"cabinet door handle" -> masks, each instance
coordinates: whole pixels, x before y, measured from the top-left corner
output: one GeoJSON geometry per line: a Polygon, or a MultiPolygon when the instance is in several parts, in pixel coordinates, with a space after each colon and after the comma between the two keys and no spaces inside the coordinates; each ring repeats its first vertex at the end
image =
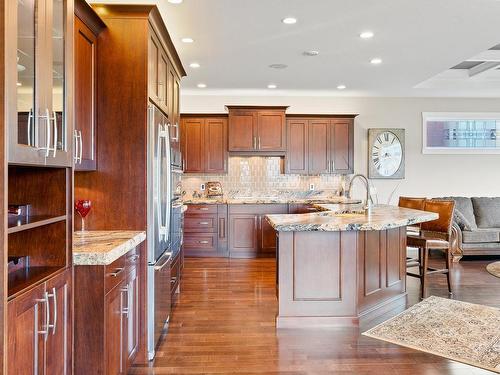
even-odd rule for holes
{"type": "Polygon", "coordinates": [[[118,268],[115,270],[116,271],[109,274],[112,277],[116,277],[124,270],[123,266],[122,268],[118,268]]]}
{"type": "Polygon", "coordinates": [[[206,240],[201,240],[197,242],[199,242],[199,244],[207,244],[210,242],[206,240]]]}
{"type": "Polygon", "coordinates": [[[78,157],[79,153],[78,148],[79,148],[78,135],[78,130],[75,129],[74,132],[74,148],[75,146],[74,155],[74,163],[77,164],[78,162],[78,157]]]}
{"type": "Polygon", "coordinates": [[[140,255],[136,254],[132,255],[131,255],[127,258],[131,260],[130,261],[134,262],[138,260],[140,257],[140,255]]]}
{"type": "Polygon", "coordinates": [[[129,309],[129,285],[127,285],[121,289],[122,296],[123,298],[123,294],[126,294],[127,302],[127,306],[125,307],[122,306],[121,314],[126,316],[127,317],[128,317],[129,309]]]}
{"type": "Polygon", "coordinates": [[[31,134],[33,115],[33,109],[30,109],[28,116],[27,133],[28,145],[30,146],[34,146],[33,141],[31,138],[31,134]]]}
{"type": "Polygon", "coordinates": [[[44,292],[44,298],[42,299],[36,299],[36,302],[44,303],[46,305],[45,312],[45,321],[44,326],[45,324],[45,329],[43,330],[38,330],[36,327],[35,331],[35,335],[44,335],[44,341],[47,341],[49,332],[50,311],[49,306],[48,292],[44,292]]]}
{"type": "Polygon", "coordinates": [[[219,238],[225,238],[225,218],[219,218],[219,238]]]}
{"type": "Polygon", "coordinates": [[[163,82],[159,81],[158,82],[158,88],[159,94],[158,99],[161,103],[164,99],[162,94],[163,90],[163,82]]]}
{"type": "Polygon", "coordinates": [[[52,297],[53,299],[54,304],[53,324],[48,324],[48,328],[52,328],[52,335],[55,335],[57,327],[57,321],[58,317],[57,313],[58,309],[57,300],[57,295],[55,287],[52,288],[52,293],[48,294],[47,295],[47,301],[49,297],[52,297]]]}
{"type": "Polygon", "coordinates": [[[261,139],[259,135],[258,140],[258,148],[260,151],[261,147],[261,139]]]}
{"type": "Polygon", "coordinates": [[[54,127],[54,138],[53,147],[53,155],[54,159],[56,157],[58,140],[58,134],[57,119],[57,115],[55,111],[53,111],[53,115],[52,119],[54,127]]]}
{"type": "Polygon", "coordinates": [[[209,225],[209,222],[199,222],[200,225],[209,225]]]}
{"type": "Polygon", "coordinates": [[[83,139],[81,130],[78,131],[79,135],[79,164],[82,164],[82,160],[83,144],[83,139]]]}
{"type": "Polygon", "coordinates": [[[256,141],[256,137],[253,137],[253,149],[256,149],[257,148],[256,144],[257,142],[256,141]]]}

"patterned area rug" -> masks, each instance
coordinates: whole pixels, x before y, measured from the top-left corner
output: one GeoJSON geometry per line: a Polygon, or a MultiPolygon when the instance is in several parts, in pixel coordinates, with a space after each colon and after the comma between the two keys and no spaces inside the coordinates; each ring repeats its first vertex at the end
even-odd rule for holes
{"type": "Polygon", "coordinates": [[[499,278],[500,278],[500,261],[499,261],[492,263],[488,264],[486,268],[489,273],[499,278]]]}
{"type": "Polygon", "coordinates": [[[367,336],[447,358],[499,373],[500,373],[500,309],[432,296],[415,305],[393,318],[363,333],[367,336]]]}

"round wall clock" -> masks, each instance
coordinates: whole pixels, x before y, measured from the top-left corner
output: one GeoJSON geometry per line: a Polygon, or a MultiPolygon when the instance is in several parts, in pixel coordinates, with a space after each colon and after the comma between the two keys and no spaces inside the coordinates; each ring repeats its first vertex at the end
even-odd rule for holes
{"type": "Polygon", "coordinates": [[[404,139],[405,129],[374,128],[368,130],[368,177],[378,179],[403,179],[405,170],[404,164],[405,158],[405,144],[404,139]]]}

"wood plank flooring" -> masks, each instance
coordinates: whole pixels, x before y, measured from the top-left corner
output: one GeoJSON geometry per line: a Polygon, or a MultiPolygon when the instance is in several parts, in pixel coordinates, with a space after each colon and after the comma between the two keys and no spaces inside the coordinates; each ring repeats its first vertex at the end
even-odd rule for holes
{"type": "MultiPolygon", "coordinates": [[[[390,317],[393,313],[372,322],[365,327],[305,330],[276,330],[274,324],[277,307],[275,292],[275,264],[273,259],[232,260],[226,259],[187,259],[186,262],[180,297],[172,315],[169,333],[165,341],[160,345],[155,362],[148,367],[133,367],[130,373],[135,375],[156,374],[355,374],[447,375],[492,374],[486,371],[428,354],[362,336],[360,332],[390,317]]],[[[488,274],[484,267],[491,261],[474,261],[464,260],[454,267],[452,275],[455,288],[455,299],[500,307],[500,279],[488,274]]],[[[444,275],[435,275],[430,277],[428,294],[447,297],[446,281],[444,275]]],[[[417,279],[408,278],[408,305],[418,302],[419,284],[417,279]]],[[[435,254],[431,262],[442,261],[435,254]]]]}

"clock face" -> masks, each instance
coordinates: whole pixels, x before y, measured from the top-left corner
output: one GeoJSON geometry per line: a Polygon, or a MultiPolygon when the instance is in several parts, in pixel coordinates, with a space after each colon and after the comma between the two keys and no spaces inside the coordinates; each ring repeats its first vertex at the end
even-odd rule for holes
{"type": "Polygon", "coordinates": [[[402,145],[400,140],[392,131],[384,131],[379,134],[373,142],[371,153],[371,160],[380,176],[387,177],[394,175],[400,167],[403,157],[402,145]]]}

